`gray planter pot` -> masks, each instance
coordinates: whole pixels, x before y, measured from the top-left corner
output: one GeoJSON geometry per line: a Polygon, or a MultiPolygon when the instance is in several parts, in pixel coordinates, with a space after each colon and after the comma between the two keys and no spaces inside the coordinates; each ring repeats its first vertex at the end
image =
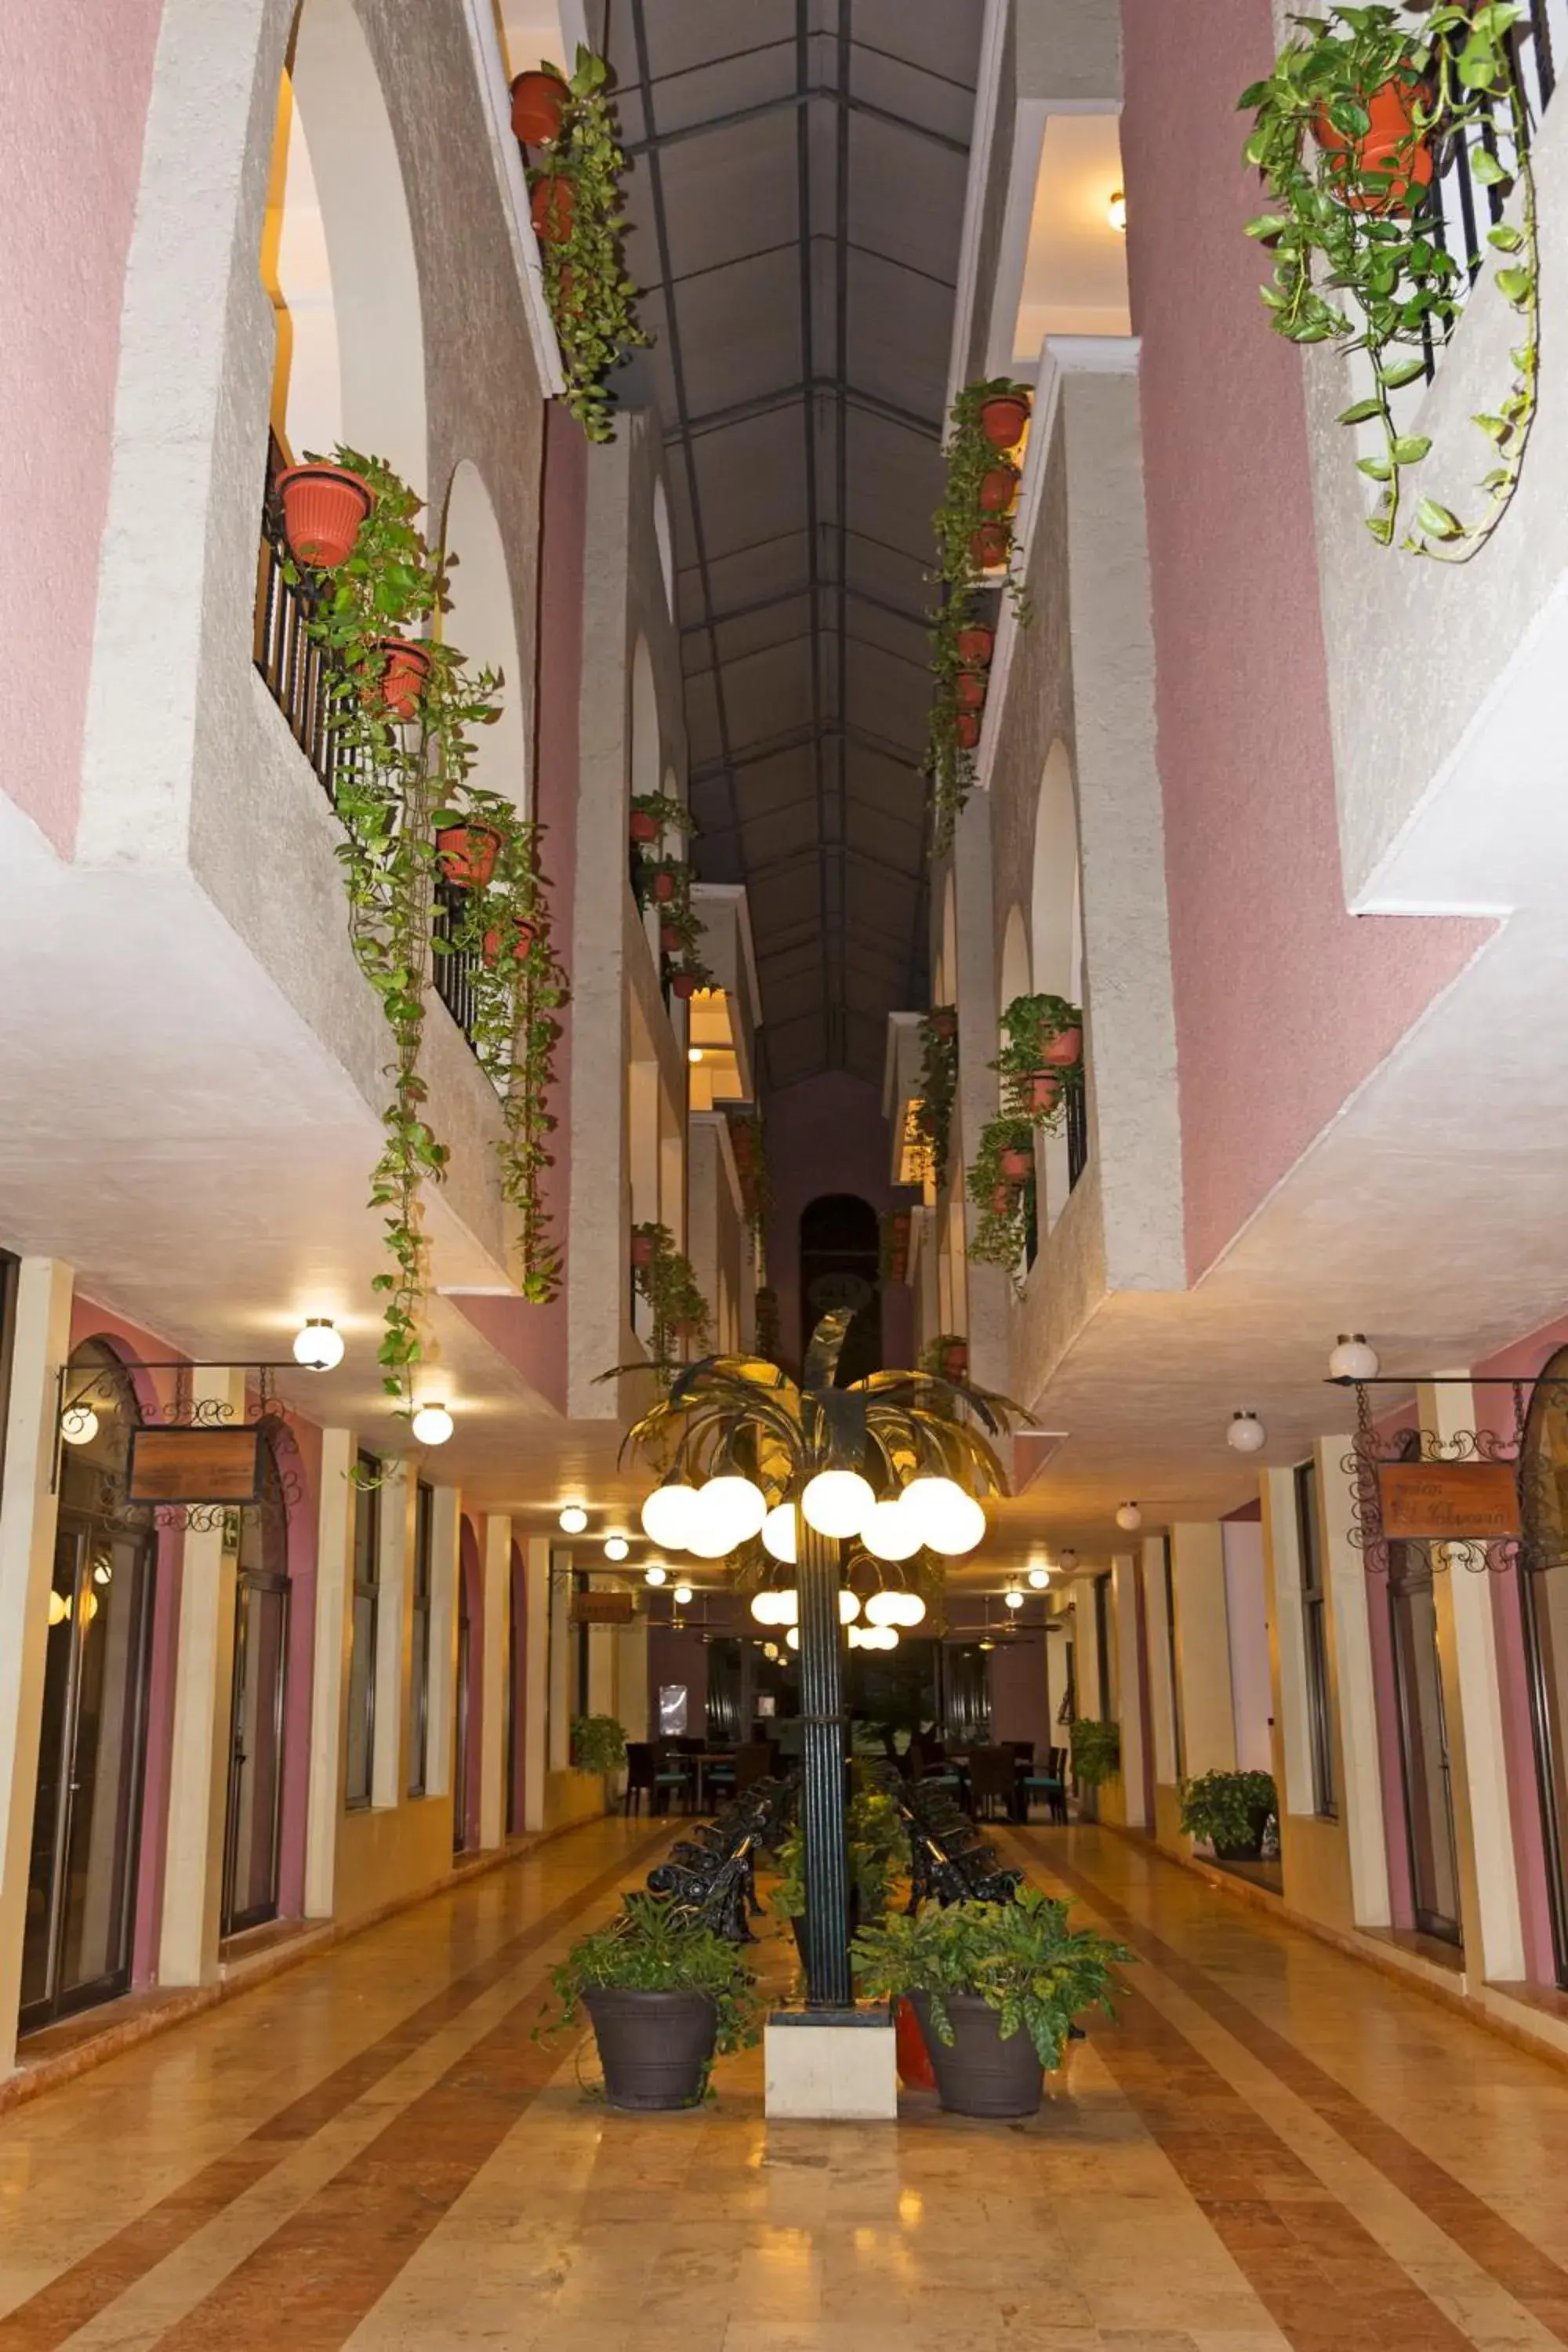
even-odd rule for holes
{"type": "Polygon", "coordinates": [[[712,1999],[706,1993],[600,1990],[584,1993],[584,2004],[592,2021],[605,2077],[605,2097],[610,2105],[635,2111],[665,2111],[693,2106],[700,2099],[705,2069],[715,2047],[717,2022],[712,1999]]]}
{"type": "Polygon", "coordinates": [[[978,1996],[948,1995],[946,2004],[955,2038],[951,2045],[943,2041],[931,2021],[930,1995],[915,1992],[908,1996],[919,2018],[937,2082],[940,2105],[951,2112],[975,2117],[1013,2117],[1036,2114],[1043,2100],[1043,2069],[1029,2034],[1023,2029],[1005,2040],[999,2035],[997,2016],[978,1996]]]}

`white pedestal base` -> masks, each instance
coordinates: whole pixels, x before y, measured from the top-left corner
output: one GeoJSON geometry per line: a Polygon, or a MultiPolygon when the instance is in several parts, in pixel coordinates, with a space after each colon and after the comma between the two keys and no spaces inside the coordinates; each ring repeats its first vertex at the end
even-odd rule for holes
{"type": "Polygon", "coordinates": [[[854,2021],[805,2020],[796,2013],[770,2018],[764,2028],[765,2116],[771,2120],[795,2119],[849,2120],[896,2120],[899,2112],[894,2027],[882,2013],[854,2021]]]}

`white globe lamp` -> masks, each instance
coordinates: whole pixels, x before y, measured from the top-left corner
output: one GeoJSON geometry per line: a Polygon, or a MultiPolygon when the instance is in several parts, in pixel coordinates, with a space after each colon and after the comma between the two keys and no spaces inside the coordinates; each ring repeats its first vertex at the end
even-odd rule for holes
{"type": "Polygon", "coordinates": [[[1234,1451],[1248,1454],[1258,1452],[1266,1443],[1266,1430],[1258,1416],[1251,1410],[1238,1410],[1234,1413],[1226,1430],[1226,1442],[1234,1451]]]}
{"type": "Polygon", "coordinates": [[[921,1548],[921,1538],[914,1517],[897,1501],[880,1501],[874,1505],[859,1532],[859,1538],[866,1550],[878,1559],[892,1564],[909,1559],[921,1548]]]}
{"type": "Polygon", "coordinates": [[[629,1554],[629,1543],[624,1535],[617,1533],[606,1537],[603,1547],[605,1558],[615,1562],[624,1561],[629,1554]]]}
{"type": "Polygon", "coordinates": [[[868,1627],[876,1628],[899,1622],[902,1595],[896,1591],[885,1590],[871,1594],[865,1603],[864,1613],[868,1627]]]}
{"type": "Polygon", "coordinates": [[[1115,1516],[1118,1528],[1126,1532],[1136,1532],[1142,1526],[1142,1514],[1137,1503],[1130,1500],[1121,1504],[1118,1508],[1115,1516]]]}
{"type": "Polygon", "coordinates": [[[710,1479],[701,1490],[702,1508],[710,1527],[722,1527],[730,1538],[724,1548],[728,1551],[757,1536],[767,1517],[768,1508],[765,1495],[749,1478],[735,1475],[723,1475],[710,1479]]]}
{"type": "Polygon", "coordinates": [[[845,1587],[840,1589],[837,1598],[838,1611],[841,1624],[847,1626],[853,1623],[859,1618],[861,1612],[861,1602],[859,1597],[850,1589],[845,1587]]]}
{"type": "Polygon", "coordinates": [[[672,1598],[675,1604],[679,1607],[687,1607],[693,1599],[693,1589],[689,1583],[679,1583],[673,1588],[672,1598]]]}
{"type": "Polygon", "coordinates": [[[1331,1380],[1355,1384],[1369,1381],[1378,1377],[1381,1360],[1363,1333],[1346,1334],[1341,1333],[1329,1359],[1329,1373],[1331,1380]]]}
{"type": "Polygon", "coordinates": [[[784,1565],[795,1566],[797,1562],[796,1511],[793,1503],[784,1501],[768,1511],[761,1528],[761,1538],[764,1549],[772,1558],[784,1565]]]}
{"type": "Polygon", "coordinates": [[[917,1477],[904,1489],[900,1507],[921,1531],[921,1541],[946,1557],[961,1556],[973,1550],[984,1538],[986,1531],[985,1515],[980,1505],[952,1479],[936,1476],[917,1477]]]}
{"type": "Polygon", "coordinates": [[[423,1445],[437,1446],[447,1442],[453,1433],[455,1424],[452,1415],[444,1403],[433,1402],[422,1405],[414,1414],[411,1425],[415,1440],[423,1445]]]}
{"type": "Polygon", "coordinates": [[[640,1519],[643,1529],[648,1538],[668,1551],[685,1549],[696,1512],[699,1490],[681,1481],[672,1480],[664,1482],[646,1498],[641,1507],[640,1519]]]}
{"type": "Polygon", "coordinates": [[[100,1425],[99,1417],[89,1403],[79,1402],[67,1407],[60,1417],[60,1434],[66,1443],[75,1445],[89,1444],[98,1433],[100,1425]]]}
{"type": "Polygon", "coordinates": [[[295,1361],[305,1369],[331,1370],[342,1362],[345,1350],[344,1340],[329,1318],[309,1318],[292,1340],[292,1352],[295,1361]]]}
{"type": "Polygon", "coordinates": [[[558,1515],[558,1525],[562,1531],[569,1535],[577,1535],[584,1532],[588,1525],[588,1512],[580,1505],[569,1505],[562,1509],[558,1515]]]}
{"type": "Polygon", "coordinates": [[[650,1587],[662,1587],[667,1581],[668,1570],[664,1564],[657,1562],[651,1562],[644,1569],[645,1581],[650,1587]]]}
{"type": "Polygon", "coordinates": [[[876,1503],[875,1492],[865,1478],[854,1471],[830,1470],[818,1473],[806,1486],[799,1506],[809,1527],[826,1538],[847,1539],[859,1534],[876,1503]]]}
{"type": "Polygon", "coordinates": [[[1042,1591],[1048,1587],[1050,1575],[1048,1568],[1042,1564],[1037,1564],[1027,1570],[1027,1582],[1032,1590],[1042,1591]]]}

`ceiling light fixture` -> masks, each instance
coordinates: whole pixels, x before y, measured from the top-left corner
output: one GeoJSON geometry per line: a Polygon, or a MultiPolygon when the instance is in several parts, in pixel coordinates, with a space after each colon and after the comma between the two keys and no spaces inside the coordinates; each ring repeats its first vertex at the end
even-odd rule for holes
{"type": "Polygon", "coordinates": [[[1266,1442],[1266,1428],[1255,1412],[1246,1408],[1234,1412],[1226,1433],[1227,1444],[1237,1453],[1251,1454],[1259,1451],[1266,1442]]]}
{"type": "Polygon", "coordinates": [[[799,1502],[801,1510],[809,1527],[825,1538],[844,1539],[858,1536],[877,1502],[871,1485],[856,1471],[830,1470],[820,1472],[808,1482],[799,1502]]]}
{"type": "Polygon", "coordinates": [[[644,1572],[646,1583],[652,1587],[661,1587],[667,1582],[668,1570],[664,1564],[658,1562],[650,1562],[646,1567],[644,1572]]]}
{"type": "Polygon", "coordinates": [[[681,1582],[673,1587],[672,1598],[676,1606],[684,1608],[689,1605],[693,1598],[693,1589],[689,1583],[681,1582]]]}
{"type": "Polygon", "coordinates": [[[704,1060],[704,1050],[699,1046],[689,1046],[688,1050],[687,1059],[690,1065],[699,1065],[704,1060]]]}
{"type": "Polygon", "coordinates": [[[304,1369],[331,1370],[342,1362],[345,1350],[345,1342],[330,1318],[315,1317],[306,1319],[291,1343],[294,1360],[304,1369]]]}
{"type": "Polygon", "coordinates": [[[772,1558],[784,1565],[797,1566],[797,1535],[795,1505],[784,1501],[768,1512],[761,1530],[761,1538],[764,1549],[772,1558]]]}
{"type": "Polygon", "coordinates": [[[414,1415],[411,1425],[413,1437],[422,1445],[437,1446],[448,1441],[453,1433],[455,1425],[453,1417],[444,1402],[432,1402],[420,1406],[414,1415]]]}
{"type": "Polygon", "coordinates": [[[1142,1523],[1142,1512],[1136,1501],[1128,1500],[1118,1507],[1115,1517],[1118,1528],[1127,1532],[1138,1531],[1142,1523]]]}
{"type": "Polygon", "coordinates": [[[99,1417],[89,1403],[79,1402],[67,1407],[60,1417],[60,1433],[65,1442],[74,1445],[87,1444],[97,1435],[100,1425],[99,1417]]]}
{"type": "Polygon", "coordinates": [[[1016,1588],[1009,1588],[1004,1595],[1005,1604],[1008,1610],[1016,1612],[1023,1608],[1025,1596],[1021,1591],[1016,1588]]]}
{"type": "Polygon", "coordinates": [[[558,1515],[558,1525],[563,1532],[572,1535],[581,1534],[586,1530],[588,1524],[588,1512],[579,1505],[570,1505],[562,1508],[558,1515]]]}
{"type": "Polygon", "coordinates": [[[1340,1334],[1329,1359],[1329,1375],[1331,1380],[1347,1383],[1365,1382],[1376,1379],[1380,1370],[1380,1359],[1363,1333],[1340,1334]]]}
{"type": "Polygon", "coordinates": [[[919,1476],[903,1490],[900,1507],[922,1530],[922,1539],[933,1549],[951,1558],[973,1551],[985,1537],[986,1518],[981,1505],[953,1480],[940,1476],[919,1476]]]}
{"type": "Polygon", "coordinates": [[[605,1559],[624,1559],[632,1548],[624,1536],[605,1536],[605,1559]]]}
{"type": "Polygon", "coordinates": [[[1031,1589],[1043,1591],[1048,1586],[1050,1572],[1048,1567],[1037,1563],[1030,1568],[1027,1573],[1027,1581],[1031,1589]]]}

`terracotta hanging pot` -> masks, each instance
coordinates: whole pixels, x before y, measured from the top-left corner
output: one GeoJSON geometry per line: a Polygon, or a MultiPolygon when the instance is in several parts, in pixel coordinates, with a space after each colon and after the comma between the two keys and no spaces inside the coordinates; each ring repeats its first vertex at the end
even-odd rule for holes
{"type": "Polygon", "coordinates": [[[999,1182],[994,1188],[991,1203],[993,1212],[998,1214],[1009,1214],[1013,1205],[1015,1188],[1007,1182],[999,1182]]]}
{"type": "Polygon", "coordinates": [[[386,656],[381,677],[381,693],[385,705],[400,721],[410,721],[416,716],[418,701],[432,667],[429,654],[419,646],[395,635],[378,640],[386,656]]]}
{"type": "Polygon", "coordinates": [[[1019,478],[1017,470],[1009,466],[999,466],[989,468],[982,478],[979,492],[979,505],[984,513],[1004,515],[1012,509],[1018,491],[1019,478]]]}
{"type": "Polygon", "coordinates": [[[1058,1032],[1044,1048],[1043,1060],[1048,1066],[1060,1068],[1075,1066],[1081,1059],[1083,1033],[1081,1027],[1076,1024],[1058,1032]]]}
{"type": "Polygon", "coordinates": [[[1008,560],[1011,543],[1011,534],[1005,522],[993,521],[981,525],[971,536],[969,542],[970,562],[978,569],[986,570],[1005,565],[1008,560]]]}
{"type": "Polygon", "coordinates": [[[679,953],[684,944],[683,935],[678,928],[666,924],[660,928],[660,950],[669,957],[679,953]]]}
{"type": "Polygon", "coordinates": [[[530,199],[531,217],[537,236],[543,244],[565,245],[572,234],[574,210],[574,191],[571,181],[554,174],[542,177],[534,184],[530,199]]]}
{"type": "Polygon", "coordinates": [[[662,870],[656,873],[653,879],[653,898],[661,904],[670,903],[675,898],[677,886],[675,874],[667,870],[662,870]]]}
{"type": "Polygon", "coordinates": [[[1430,100],[1430,91],[1416,77],[1406,74],[1392,78],[1365,100],[1371,125],[1364,135],[1352,141],[1333,126],[1325,106],[1318,109],[1313,121],[1314,136],[1331,160],[1331,179],[1337,195],[1350,209],[1373,215],[1408,215],[1433,178],[1434,160],[1429,143],[1415,131],[1414,113],[1417,104],[1430,100]]]}
{"type": "Polygon", "coordinates": [[[336,569],[353,551],[360,528],[374,504],[373,493],[360,476],[349,469],[329,465],[308,465],[287,468],[277,477],[276,487],[283,505],[285,532],[290,551],[301,562],[319,571],[336,569]]]}
{"type": "Polygon", "coordinates": [[[943,1008],[931,1013],[929,1018],[929,1026],[932,1034],[938,1038],[950,1039],[957,1036],[957,1012],[951,1008],[943,1008]]]}
{"type": "Polygon", "coordinates": [[[955,719],[955,737],[960,749],[972,750],[977,746],[981,730],[980,715],[975,711],[961,709],[955,719]]]}
{"type": "Polygon", "coordinates": [[[1054,1109],[1059,1097],[1061,1082],[1054,1071],[1041,1070],[1031,1075],[1030,1085],[1032,1108],[1036,1113],[1046,1113],[1054,1109]]]}
{"type": "Polygon", "coordinates": [[[973,625],[958,631],[955,640],[955,648],[961,662],[968,668],[984,668],[989,667],[994,652],[994,632],[986,626],[973,625]]]}
{"type": "Polygon", "coordinates": [[[511,127],[515,138],[528,145],[550,144],[559,136],[569,96],[566,84],[557,76],[543,69],[521,73],[511,82],[511,127]]]}
{"type": "Polygon", "coordinates": [[[941,1360],[944,1376],[951,1381],[957,1381],[967,1378],[969,1368],[969,1351],[966,1341],[951,1345],[944,1349],[941,1360]]]}
{"type": "Polygon", "coordinates": [[[987,681],[985,674],[982,671],[962,670],[955,676],[953,690],[955,700],[961,709],[977,710],[983,708],[986,699],[987,681]]]}
{"type": "Polygon", "coordinates": [[[700,983],[697,976],[689,972],[679,972],[673,976],[671,983],[672,991],[676,997],[684,1000],[689,1000],[697,993],[700,983]]]}
{"type": "Polygon", "coordinates": [[[483,887],[492,879],[500,846],[500,836],[491,828],[480,825],[458,825],[439,830],[435,837],[438,860],[447,880],[462,887],[483,887]]]}
{"type": "MultiPolygon", "coordinates": [[[[521,921],[516,927],[512,953],[514,961],[522,962],[526,960],[533,943],[534,930],[532,925],[521,921]]],[[[499,928],[486,931],[483,941],[483,956],[487,965],[493,966],[500,958],[501,935],[499,928]]]]}
{"type": "Polygon", "coordinates": [[[1000,1165],[1003,1174],[1015,1183],[1024,1183],[1033,1171],[1033,1154],[1023,1147],[1008,1147],[1000,1153],[1000,1165]]]}
{"type": "Polygon", "coordinates": [[[1028,422],[1029,409],[1025,399],[1012,394],[995,395],[985,403],[979,413],[982,431],[994,446],[1002,449],[1012,449],[1022,437],[1028,422]]]}
{"type": "Polygon", "coordinates": [[[630,838],[635,843],[647,845],[657,841],[660,829],[657,820],[647,812],[633,810],[630,814],[629,823],[630,838]]]}
{"type": "Polygon", "coordinates": [[[653,1236],[644,1234],[634,1234],[631,1239],[630,1253],[630,1263],[636,1268],[646,1268],[652,1263],[654,1249],[653,1236]]]}

